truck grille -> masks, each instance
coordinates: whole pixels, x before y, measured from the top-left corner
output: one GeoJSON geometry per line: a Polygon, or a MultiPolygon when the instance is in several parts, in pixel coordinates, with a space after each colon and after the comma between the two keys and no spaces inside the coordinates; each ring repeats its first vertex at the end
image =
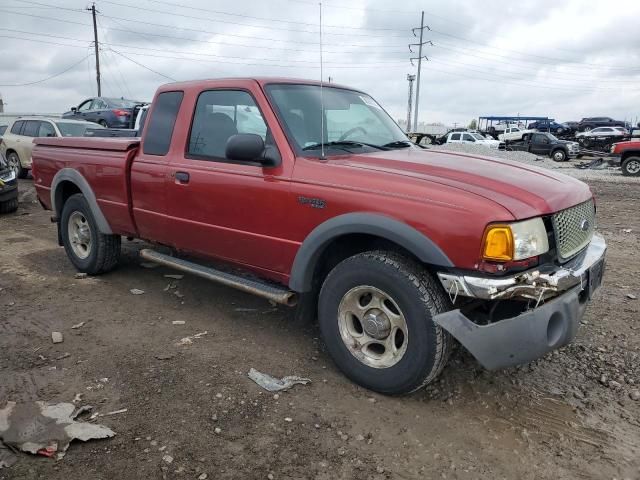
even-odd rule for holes
{"type": "Polygon", "coordinates": [[[593,199],[557,213],[552,216],[552,221],[558,254],[560,260],[567,260],[575,255],[588,245],[593,235],[595,224],[595,211],[593,199]]]}

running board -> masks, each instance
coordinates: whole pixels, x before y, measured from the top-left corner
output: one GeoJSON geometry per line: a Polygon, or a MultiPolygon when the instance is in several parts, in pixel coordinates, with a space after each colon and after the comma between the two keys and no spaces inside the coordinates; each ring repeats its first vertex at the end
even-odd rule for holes
{"type": "Polygon", "coordinates": [[[279,304],[290,306],[295,306],[297,302],[297,296],[294,292],[282,287],[252,279],[245,278],[240,276],[218,270],[164,254],[148,249],[142,249],[139,254],[143,259],[159,264],[212,281],[249,293],[271,300],[279,304]]]}

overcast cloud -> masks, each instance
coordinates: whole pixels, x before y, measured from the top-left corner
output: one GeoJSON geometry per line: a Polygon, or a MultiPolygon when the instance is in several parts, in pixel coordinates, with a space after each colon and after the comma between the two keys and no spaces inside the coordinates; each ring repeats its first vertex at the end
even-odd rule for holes
{"type": "MultiPolygon", "coordinates": [[[[328,0],[323,3],[325,80],[330,76],[333,81],[368,91],[397,119],[406,118],[407,74],[417,72],[409,61],[408,43],[417,42],[410,29],[419,25],[422,8],[431,31],[425,31],[425,39],[434,42],[423,50],[430,61],[423,64],[420,121],[465,124],[478,115],[547,115],[562,121],[602,115],[635,121],[640,114],[640,2],[636,0],[599,1],[591,0],[448,1],[328,0]]],[[[285,76],[319,79],[318,6],[314,0],[196,0],[187,2],[176,0],[97,0],[104,95],[150,101],[156,88],[167,81],[234,76],[285,76]]],[[[84,0],[2,0],[0,34],[0,90],[8,112],[62,112],[96,94],[91,15],[84,0]],[[39,81],[75,65],[69,71],[43,82],[25,86],[5,86],[39,81]]]]}

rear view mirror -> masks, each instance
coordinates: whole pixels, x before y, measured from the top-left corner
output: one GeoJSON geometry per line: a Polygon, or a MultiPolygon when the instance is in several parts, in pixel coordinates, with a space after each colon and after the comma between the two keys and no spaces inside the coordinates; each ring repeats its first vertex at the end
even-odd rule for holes
{"type": "Polygon", "coordinates": [[[227,159],[231,160],[251,162],[258,162],[265,166],[277,166],[280,162],[280,157],[278,151],[270,147],[265,147],[265,144],[261,136],[256,134],[245,134],[232,135],[228,140],[226,146],[225,155],[227,159]]]}

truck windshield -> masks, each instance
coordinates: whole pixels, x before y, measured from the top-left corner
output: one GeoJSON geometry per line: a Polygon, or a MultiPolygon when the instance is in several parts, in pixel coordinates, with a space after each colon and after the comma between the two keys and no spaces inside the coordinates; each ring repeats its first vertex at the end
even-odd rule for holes
{"type": "Polygon", "coordinates": [[[324,125],[324,132],[322,128],[320,85],[272,84],[266,87],[267,92],[274,105],[289,137],[300,154],[304,150],[305,155],[320,155],[319,144],[323,141],[327,145],[326,150],[334,154],[347,152],[373,151],[383,149],[408,148],[409,141],[405,134],[384,110],[369,96],[360,92],[323,85],[324,125]]]}

